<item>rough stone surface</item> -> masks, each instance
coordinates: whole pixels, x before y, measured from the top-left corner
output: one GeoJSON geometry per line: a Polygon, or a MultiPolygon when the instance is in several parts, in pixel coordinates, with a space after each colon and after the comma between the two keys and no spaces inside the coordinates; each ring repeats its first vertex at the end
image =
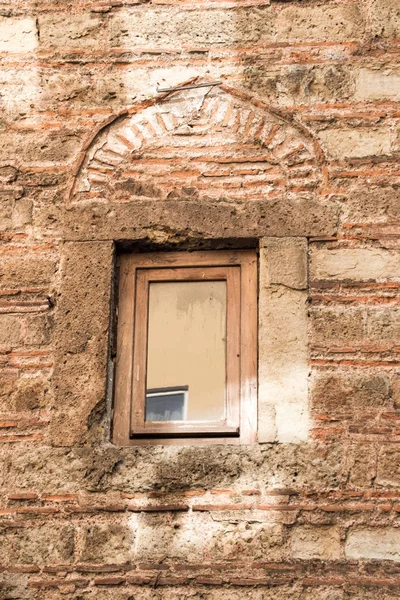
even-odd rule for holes
{"type": "Polygon", "coordinates": [[[277,35],[282,39],[287,39],[293,42],[304,41],[324,41],[328,40],[338,42],[346,40],[358,39],[362,34],[364,25],[362,16],[356,4],[352,3],[348,5],[306,6],[298,5],[285,7],[279,14],[276,25],[277,35]]]}
{"type": "Polygon", "coordinates": [[[287,238],[283,240],[264,240],[260,258],[259,331],[259,418],[263,440],[270,441],[271,433],[271,425],[264,417],[269,405],[273,407],[277,440],[285,442],[294,442],[305,441],[308,436],[308,394],[307,390],[308,364],[307,309],[307,293],[303,291],[306,284],[306,258],[307,244],[295,238],[287,238]]]}
{"type": "Polygon", "coordinates": [[[400,530],[393,528],[361,528],[350,533],[346,541],[345,552],[347,557],[351,559],[371,559],[390,560],[400,562],[400,556],[399,546],[400,538],[400,530]]]}
{"type": "Polygon", "coordinates": [[[2,259],[0,265],[0,280],[2,288],[22,286],[42,286],[51,283],[56,272],[57,264],[56,265],[57,258],[53,252],[42,252],[38,253],[25,251],[21,247],[20,251],[6,253],[2,255],[2,259]]]}
{"type": "Polygon", "coordinates": [[[63,282],[57,304],[58,317],[55,329],[55,365],[54,378],[59,400],[55,407],[56,415],[53,420],[52,437],[55,445],[72,445],[88,435],[101,436],[98,430],[101,409],[105,403],[109,324],[110,320],[110,298],[113,248],[109,242],[75,243],[66,242],[61,253],[61,267],[63,274],[63,282]]]}
{"type": "Polygon", "coordinates": [[[360,158],[374,156],[389,155],[392,151],[392,146],[389,131],[377,126],[376,128],[330,129],[320,132],[319,136],[324,147],[329,155],[332,159],[350,158],[360,158]]]}
{"type": "Polygon", "coordinates": [[[249,9],[225,10],[183,10],[176,8],[169,12],[163,10],[159,8],[150,8],[145,12],[133,11],[119,14],[111,20],[110,42],[112,46],[143,46],[152,48],[164,45],[173,38],[177,44],[225,45],[235,44],[240,39],[240,43],[269,42],[273,36],[273,15],[268,6],[260,9],[254,8],[249,9]]]}
{"type": "Polygon", "coordinates": [[[353,280],[358,281],[371,279],[382,280],[395,279],[400,280],[400,252],[382,249],[350,249],[352,248],[329,251],[322,249],[312,253],[310,265],[310,274],[312,278],[317,279],[353,280]]]}
{"type": "Polygon", "coordinates": [[[74,531],[72,527],[68,525],[64,525],[60,528],[56,528],[51,525],[42,525],[37,527],[25,528],[8,531],[2,538],[0,553],[1,559],[3,564],[31,564],[37,562],[44,564],[54,561],[62,563],[69,563],[73,557],[74,547],[74,531]]]}
{"type": "Polygon", "coordinates": [[[284,198],[274,201],[253,200],[244,207],[230,202],[208,202],[206,206],[202,206],[197,202],[185,199],[160,202],[145,200],[138,200],[130,202],[111,202],[107,206],[101,201],[82,202],[69,207],[44,206],[34,219],[34,225],[43,230],[46,237],[61,236],[71,240],[80,241],[101,239],[134,240],[144,241],[153,239],[160,244],[173,240],[176,243],[197,238],[201,234],[202,238],[209,239],[239,238],[250,239],[256,237],[289,235],[294,236],[306,236],[314,232],[328,237],[337,227],[338,207],[334,200],[323,204],[312,196],[306,195],[298,199],[284,198]]]}
{"type": "Polygon", "coordinates": [[[0,18],[0,52],[17,53],[29,52],[34,51],[38,44],[36,23],[34,18],[28,17],[26,18],[0,18]]]}
{"type": "Polygon", "coordinates": [[[377,0],[371,4],[372,14],[373,32],[377,37],[398,39],[400,31],[400,12],[398,4],[396,0],[377,0]]]}
{"type": "Polygon", "coordinates": [[[9,600],[315,600],[398,600],[399,577],[400,451],[400,290],[399,65],[400,9],[398,0],[183,0],[70,0],[0,0],[0,597],[9,600]],[[159,445],[120,447],[111,444],[113,361],[115,357],[115,286],[120,252],[203,248],[256,248],[259,252],[258,435],[257,444],[159,445]],[[157,90],[189,83],[206,86],[166,93],[157,90]]]}
{"type": "Polygon", "coordinates": [[[399,461],[400,453],[398,447],[395,445],[387,444],[382,447],[379,453],[378,459],[377,476],[377,484],[383,487],[397,488],[400,481],[400,476],[399,461]]]}
{"type": "Polygon", "coordinates": [[[82,49],[92,48],[94,50],[103,40],[101,26],[102,22],[101,17],[94,14],[80,14],[70,15],[67,20],[61,15],[51,14],[40,16],[38,22],[40,29],[40,40],[44,47],[48,47],[82,49]]]}
{"type": "Polygon", "coordinates": [[[324,560],[338,560],[342,557],[342,553],[340,541],[340,534],[338,530],[332,527],[322,527],[302,526],[293,530],[289,538],[289,541],[294,558],[299,559],[305,559],[314,558],[324,560]]]}
{"type": "Polygon", "coordinates": [[[361,69],[357,77],[354,98],[359,101],[372,100],[399,100],[400,96],[400,73],[393,71],[361,69]]]}
{"type": "Polygon", "coordinates": [[[134,538],[131,529],[127,523],[115,524],[103,524],[94,522],[89,524],[85,527],[79,533],[82,538],[82,549],[79,555],[79,559],[84,562],[103,563],[123,563],[129,561],[132,557],[133,552],[134,538]]]}
{"type": "Polygon", "coordinates": [[[272,238],[265,241],[266,252],[267,256],[266,265],[266,280],[270,286],[274,284],[282,285],[289,288],[303,290],[307,288],[307,245],[304,238],[272,238]]]}
{"type": "Polygon", "coordinates": [[[72,160],[79,148],[80,140],[76,133],[64,133],[60,135],[52,132],[39,131],[41,132],[10,133],[0,133],[0,161],[8,161],[17,158],[24,161],[27,165],[41,165],[51,163],[64,163],[72,160]]]}

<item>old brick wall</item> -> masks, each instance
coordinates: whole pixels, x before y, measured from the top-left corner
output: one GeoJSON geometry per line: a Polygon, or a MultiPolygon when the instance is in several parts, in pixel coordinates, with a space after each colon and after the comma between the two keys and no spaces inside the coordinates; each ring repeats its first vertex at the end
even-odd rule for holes
{"type": "Polygon", "coordinates": [[[1,599],[126,600],[130,599],[261,600],[395,600],[400,582],[400,253],[399,130],[400,70],[400,6],[397,0],[153,0],[87,0],[0,0],[0,254],[0,581],[1,599]],[[109,329],[115,247],[198,247],[216,244],[260,244],[259,443],[252,446],[118,448],[110,443],[110,387],[107,383],[109,329]],[[223,85],[169,95],[158,94],[155,88],[219,80],[223,85]]]}

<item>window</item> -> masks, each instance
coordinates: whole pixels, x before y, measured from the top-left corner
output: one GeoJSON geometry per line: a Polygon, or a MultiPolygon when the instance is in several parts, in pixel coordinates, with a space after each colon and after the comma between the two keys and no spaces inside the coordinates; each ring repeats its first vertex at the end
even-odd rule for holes
{"type": "Polygon", "coordinates": [[[115,383],[113,442],[120,445],[167,443],[183,444],[204,443],[251,443],[255,441],[256,421],[257,297],[257,256],[253,251],[210,251],[206,252],[181,252],[120,255],[120,263],[116,374],[115,383]]]}

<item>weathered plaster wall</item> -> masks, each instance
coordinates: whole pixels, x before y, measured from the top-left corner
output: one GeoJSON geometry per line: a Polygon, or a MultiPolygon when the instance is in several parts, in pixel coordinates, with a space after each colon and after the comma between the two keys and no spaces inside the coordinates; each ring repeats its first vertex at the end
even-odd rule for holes
{"type": "Polygon", "coordinates": [[[195,599],[392,600],[398,597],[399,575],[400,262],[399,121],[400,81],[399,59],[400,11],[397,0],[289,1],[239,0],[71,1],[0,0],[0,242],[0,504],[0,594],[6,599],[61,600],[195,599]],[[114,246],[185,247],[213,246],[260,243],[259,444],[252,446],[118,448],[110,444],[106,378],[114,246]],[[222,80],[223,84],[209,91],[158,95],[155,89],[194,80],[222,80]]]}

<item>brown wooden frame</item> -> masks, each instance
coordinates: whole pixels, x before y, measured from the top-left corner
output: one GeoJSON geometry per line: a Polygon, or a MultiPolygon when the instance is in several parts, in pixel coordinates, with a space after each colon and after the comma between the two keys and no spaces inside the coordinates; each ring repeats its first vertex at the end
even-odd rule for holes
{"type": "Polygon", "coordinates": [[[257,407],[257,257],[254,251],[198,251],[143,254],[124,254],[120,256],[119,297],[113,427],[113,443],[119,445],[173,444],[186,445],[209,443],[254,443],[256,439],[257,407]],[[227,419],[220,422],[152,422],[146,423],[144,418],[147,345],[147,330],[134,324],[147,322],[149,282],[154,281],[173,281],[178,280],[227,280],[227,419]]]}

